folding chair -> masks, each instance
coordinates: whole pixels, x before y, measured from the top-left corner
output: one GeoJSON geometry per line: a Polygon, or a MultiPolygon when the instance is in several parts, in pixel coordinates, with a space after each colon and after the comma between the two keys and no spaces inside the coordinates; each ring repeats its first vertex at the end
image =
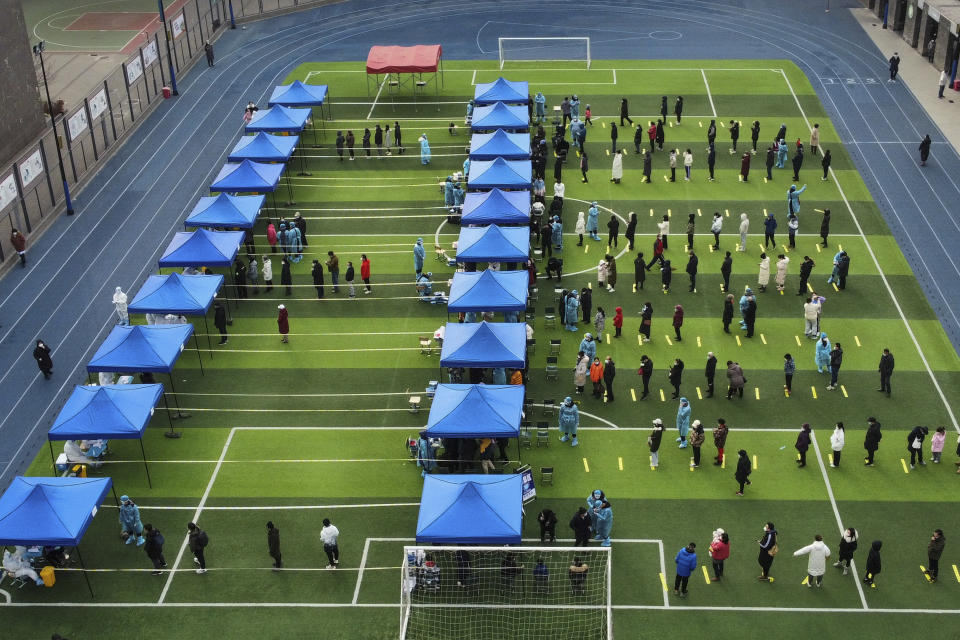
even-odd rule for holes
{"type": "Polygon", "coordinates": [[[426,336],[419,336],[420,353],[426,355],[431,356],[433,350],[432,341],[432,337],[426,336]]]}
{"type": "Polygon", "coordinates": [[[528,304],[525,311],[525,319],[527,323],[535,321],[535,315],[536,311],[535,307],[528,304]]]}
{"type": "Polygon", "coordinates": [[[545,421],[538,421],[536,424],[536,445],[539,449],[542,443],[544,447],[549,447],[549,423],[545,421]]]}
{"type": "Polygon", "coordinates": [[[418,413],[420,408],[421,398],[420,396],[409,396],[409,404],[410,406],[409,411],[414,414],[418,413]]]}
{"type": "Polygon", "coordinates": [[[536,342],[535,338],[531,338],[526,341],[528,355],[532,355],[535,354],[536,346],[536,342]]]}
{"type": "Polygon", "coordinates": [[[550,349],[549,356],[560,356],[561,339],[550,339],[550,349]]]}
{"type": "Polygon", "coordinates": [[[530,449],[532,448],[532,440],[533,434],[531,429],[532,423],[528,421],[522,421],[520,425],[519,436],[520,445],[525,448],[530,449]]]}
{"type": "Polygon", "coordinates": [[[547,380],[554,379],[552,380],[559,381],[559,374],[558,359],[555,357],[547,357],[547,362],[545,372],[545,376],[547,380]]]}
{"type": "Polygon", "coordinates": [[[528,294],[528,303],[534,303],[538,301],[538,297],[539,291],[537,287],[530,287],[528,294]]]}
{"type": "Polygon", "coordinates": [[[543,416],[551,416],[556,415],[556,404],[554,399],[545,399],[543,402],[543,416]]]}
{"type": "Polygon", "coordinates": [[[525,416],[529,416],[532,412],[533,408],[533,401],[530,397],[525,397],[523,401],[523,412],[525,416]]]}
{"type": "Polygon", "coordinates": [[[553,485],[554,467],[540,467],[540,482],[541,486],[547,484],[553,485]]]}
{"type": "Polygon", "coordinates": [[[544,311],[545,312],[544,319],[544,328],[549,327],[556,328],[556,312],[554,307],[546,307],[544,311]]]}

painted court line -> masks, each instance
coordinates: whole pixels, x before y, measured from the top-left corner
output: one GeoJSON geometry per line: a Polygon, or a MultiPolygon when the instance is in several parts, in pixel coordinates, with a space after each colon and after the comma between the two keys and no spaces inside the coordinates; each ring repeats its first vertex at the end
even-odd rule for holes
{"type": "Polygon", "coordinates": [[[705,72],[705,70],[701,68],[700,70],[705,86],[707,94],[711,107],[713,114],[712,118],[716,118],[717,116],[715,105],[712,99],[712,96],[708,81],[705,72]]]}

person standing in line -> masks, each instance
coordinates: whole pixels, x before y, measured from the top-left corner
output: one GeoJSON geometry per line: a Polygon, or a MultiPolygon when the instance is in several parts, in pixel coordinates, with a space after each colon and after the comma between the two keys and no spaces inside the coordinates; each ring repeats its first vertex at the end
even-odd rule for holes
{"type": "Polygon", "coordinates": [[[324,295],[324,288],[323,267],[319,262],[319,260],[314,259],[311,271],[313,282],[317,292],[317,299],[323,299],[324,295]]]}
{"type": "Polygon", "coordinates": [[[726,251],[725,256],[722,262],[720,270],[723,280],[723,284],[722,289],[723,293],[729,293],[729,283],[732,270],[732,257],[730,251],[726,251]]]}
{"type": "Polygon", "coordinates": [[[752,154],[756,156],[757,150],[757,146],[759,138],[760,130],[760,122],[756,119],[751,126],[751,130],[752,154]]]}
{"type": "Polygon", "coordinates": [[[928,133],[924,138],[920,144],[919,149],[921,162],[920,163],[921,166],[925,166],[928,159],[932,142],[932,141],[928,133]]]}
{"type": "Polygon", "coordinates": [[[398,121],[395,121],[393,133],[394,141],[395,146],[397,147],[398,155],[404,154],[405,150],[402,144],[402,133],[401,128],[398,121]]]}
{"type": "Polygon", "coordinates": [[[690,464],[691,468],[699,468],[701,456],[701,448],[705,439],[705,434],[700,420],[694,420],[691,426],[691,430],[689,436],[689,442],[693,452],[693,458],[690,464]]]}
{"type": "MultiPolygon", "coordinates": [[[[683,96],[678,96],[675,103],[674,111],[676,118],[676,125],[680,127],[683,108],[683,96]]],[[[666,120],[666,118],[663,119],[666,120]]]]}
{"type": "Polygon", "coordinates": [[[361,266],[360,268],[361,278],[365,286],[364,293],[368,294],[372,292],[370,283],[371,275],[371,265],[369,260],[365,254],[361,254],[361,266]]]}
{"type": "Polygon", "coordinates": [[[714,237],[715,241],[713,246],[714,250],[719,250],[719,239],[722,228],[723,218],[719,212],[715,212],[714,217],[711,223],[711,231],[714,237]]]}
{"type": "Polygon", "coordinates": [[[154,570],[150,573],[155,576],[163,574],[161,569],[168,567],[163,554],[163,546],[165,539],[159,530],[154,528],[151,523],[145,524],[143,529],[145,540],[144,549],[146,554],[153,564],[154,570]]]}
{"type": "Polygon", "coordinates": [[[589,358],[587,358],[584,352],[580,351],[577,356],[577,360],[574,371],[574,377],[575,393],[578,395],[582,395],[586,382],[590,364],[589,358]]]}
{"type": "Polygon", "coordinates": [[[850,259],[849,255],[846,251],[842,251],[837,261],[837,288],[843,291],[846,287],[846,279],[849,273],[850,259]]]}
{"type": "Polygon", "coordinates": [[[197,574],[204,574],[207,572],[205,558],[205,549],[209,542],[209,538],[206,532],[198,527],[194,522],[189,522],[187,526],[188,530],[188,545],[190,550],[193,554],[193,561],[199,567],[195,570],[197,574]]]}
{"type": "Polygon", "coordinates": [[[718,582],[722,579],[724,570],[724,561],[729,558],[730,552],[730,542],[729,535],[721,529],[714,533],[719,533],[719,536],[714,538],[709,547],[708,552],[711,558],[714,575],[710,580],[712,582],[718,582]]]}
{"type": "Polygon", "coordinates": [[[941,99],[943,98],[944,90],[947,83],[947,75],[945,70],[941,70],[938,82],[939,89],[938,92],[938,98],[941,99]]]}
{"type": "Polygon", "coordinates": [[[743,396],[743,389],[745,382],[744,375],[742,369],[738,363],[728,360],[727,363],[727,375],[729,382],[727,396],[726,396],[729,401],[736,393],[742,400],[743,396]]]}
{"type": "Polygon", "coordinates": [[[779,292],[783,292],[785,287],[785,281],[787,273],[787,269],[789,264],[789,258],[783,254],[779,254],[776,265],[775,283],[779,292]]]}
{"type": "Polygon", "coordinates": [[[369,128],[365,128],[364,133],[362,137],[362,147],[368,160],[371,156],[371,133],[369,128]]]}
{"type": "Polygon", "coordinates": [[[595,356],[590,369],[590,378],[593,384],[593,398],[602,399],[603,395],[603,379],[604,367],[599,358],[595,356]]]}
{"type": "Polygon", "coordinates": [[[333,287],[333,293],[338,293],[339,273],[339,259],[332,250],[327,252],[328,258],[325,262],[327,269],[330,274],[333,287]]]}
{"type": "Polygon", "coordinates": [[[288,315],[285,305],[281,304],[278,307],[278,319],[277,317],[278,330],[281,336],[281,343],[288,343],[289,326],[288,315]]]}
{"type": "Polygon", "coordinates": [[[838,375],[842,364],[843,354],[841,343],[837,342],[833,344],[833,348],[830,353],[830,366],[831,382],[827,385],[826,389],[831,391],[836,389],[838,385],[838,375]]]}
{"type": "Polygon", "coordinates": [[[931,584],[938,581],[939,563],[945,546],[945,538],[942,530],[938,528],[933,533],[928,544],[927,550],[928,558],[928,566],[925,574],[931,584]]]}
{"type": "Polygon", "coordinates": [[[637,216],[634,212],[630,212],[627,226],[625,232],[625,238],[628,242],[628,251],[633,251],[637,224],[638,224],[637,216]]]}
{"type": "Polygon", "coordinates": [[[715,120],[712,119],[709,124],[707,133],[708,139],[708,144],[713,144],[715,141],[717,131],[716,128],[715,120]]]}
{"type": "Polygon", "coordinates": [[[282,259],[281,278],[281,284],[285,289],[285,295],[289,297],[292,293],[292,277],[289,257],[284,256],[282,259]]]}
{"type": "Polygon", "coordinates": [[[336,569],[339,565],[339,551],[338,540],[340,533],[337,527],[332,524],[328,518],[324,518],[322,522],[323,525],[321,529],[320,536],[324,551],[328,559],[328,565],[324,568],[329,569],[336,569]]]}
{"type": "Polygon", "coordinates": [[[661,118],[665,123],[667,119],[668,110],[667,103],[667,96],[662,96],[661,100],[660,111],[661,118]]]}
{"type": "Polygon", "coordinates": [[[724,306],[722,315],[723,331],[728,334],[731,333],[729,327],[734,316],[734,298],[733,294],[727,294],[724,302],[724,306]]]}
{"type": "Polygon", "coordinates": [[[749,152],[745,152],[741,159],[741,169],[740,173],[742,182],[748,182],[748,177],[750,169],[751,155],[749,152]]]}
{"type": "Polygon", "coordinates": [[[794,173],[792,180],[796,181],[800,181],[799,173],[803,163],[804,157],[802,146],[798,146],[795,154],[791,161],[794,173]]]}
{"type": "Polygon", "coordinates": [[[619,150],[613,150],[613,156],[610,181],[616,184],[620,184],[623,176],[623,165],[622,156],[619,150]]]}
{"type": "Polygon", "coordinates": [[[586,508],[582,506],[580,506],[568,525],[574,531],[575,539],[574,546],[588,547],[591,534],[591,520],[586,508]]]}
{"type": "Polygon", "coordinates": [[[926,464],[923,459],[923,442],[928,432],[928,428],[924,426],[915,426],[907,436],[908,450],[910,453],[910,470],[914,469],[918,458],[920,466],[925,466],[926,464]]]}
{"type": "Polygon", "coordinates": [[[831,553],[829,549],[823,541],[822,535],[816,533],[814,542],[794,552],[794,557],[799,557],[803,555],[808,555],[807,578],[807,584],[808,588],[812,588],[815,581],[817,588],[821,588],[826,565],[826,559],[830,557],[831,553]]]}
{"type": "Polygon", "coordinates": [[[620,224],[617,216],[612,214],[607,224],[608,230],[608,247],[618,248],[618,240],[620,224]]]}
{"type": "Polygon", "coordinates": [[[258,264],[254,255],[248,255],[249,261],[247,271],[247,275],[253,295],[259,295],[259,281],[258,264]]]}
{"type": "Polygon", "coordinates": [[[807,283],[810,275],[815,264],[813,260],[808,256],[805,255],[801,264],[799,273],[800,279],[800,285],[797,295],[803,296],[808,294],[807,290],[808,286],[807,283]]]}
{"type": "Polygon", "coordinates": [[[642,175],[642,183],[651,183],[652,179],[652,152],[650,153],[644,153],[642,175]]]}
{"type": "Polygon", "coordinates": [[[821,161],[821,165],[823,172],[822,181],[826,181],[828,178],[828,174],[832,160],[831,152],[828,148],[825,153],[821,161]]]}
{"type": "Polygon", "coordinates": [[[273,569],[275,571],[280,569],[282,565],[281,559],[280,540],[279,530],[271,520],[266,523],[268,551],[270,557],[274,560],[273,569]]]}
{"type": "Polygon", "coordinates": [[[688,582],[690,576],[697,566],[697,556],[695,552],[696,544],[691,541],[687,546],[678,551],[675,557],[676,571],[676,575],[674,587],[674,595],[678,595],[682,598],[686,598],[688,594],[687,588],[688,582]]]}
{"type": "Polygon", "coordinates": [[[571,104],[569,98],[566,95],[560,105],[560,109],[562,118],[561,128],[565,129],[568,121],[571,120],[571,104]]]}
{"type": "Polygon", "coordinates": [[[706,398],[712,398],[714,393],[714,383],[717,363],[717,359],[713,352],[711,351],[707,353],[707,358],[705,368],[705,374],[707,390],[706,398]]]}
{"type": "Polygon", "coordinates": [[[831,443],[832,457],[830,467],[835,468],[839,467],[841,458],[842,450],[845,445],[845,430],[842,422],[837,422],[834,431],[831,435],[830,442],[831,443]]]}
{"type": "Polygon", "coordinates": [[[336,134],[335,141],[335,146],[340,162],[343,162],[343,155],[346,139],[342,133],[339,129],[336,134]]]}
{"type": "Polygon", "coordinates": [[[37,340],[35,348],[33,351],[33,356],[36,362],[45,379],[50,379],[53,373],[53,365],[51,355],[51,350],[49,346],[41,340],[37,340]]]}
{"type": "Polygon", "coordinates": [[[247,280],[247,269],[243,262],[239,260],[237,260],[234,265],[234,283],[237,294],[237,298],[241,299],[245,299],[248,297],[246,284],[247,280]]]}
{"type": "Polygon", "coordinates": [[[764,293],[769,282],[770,272],[770,259],[763,251],[760,256],[758,279],[758,288],[760,293],[764,293]]]}
{"type": "Polygon", "coordinates": [[[669,182],[675,182],[676,178],[677,156],[678,150],[672,148],[669,153],[669,159],[670,177],[669,182]]]}
{"type": "Polygon", "coordinates": [[[623,314],[622,307],[619,306],[615,308],[615,314],[612,322],[615,329],[615,338],[620,338],[622,335],[623,318],[623,314]]]}
{"type": "Polygon", "coordinates": [[[611,122],[611,130],[610,134],[611,142],[611,154],[616,154],[617,150],[618,129],[615,122],[611,122]]]}
{"type": "Polygon", "coordinates": [[[848,575],[850,566],[853,560],[853,555],[858,546],[858,534],[854,527],[850,527],[844,530],[839,543],[838,556],[838,561],[832,565],[836,568],[842,568],[844,575],[848,575]]]}
{"type": "Polygon", "coordinates": [[[668,215],[664,215],[661,222],[657,223],[658,231],[658,237],[661,241],[663,250],[668,250],[668,238],[670,231],[670,218],[668,215]]]}
{"type": "Polygon", "coordinates": [[[582,183],[588,183],[587,174],[589,170],[589,166],[588,157],[585,150],[581,153],[580,162],[580,168],[582,175],[582,183]]]}
{"type": "Polygon", "coordinates": [[[900,61],[900,58],[897,52],[894,52],[893,56],[889,60],[889,66],[890,78],[887,82],[894,82],[898,73],[900,61]]]}
{"type": "Polygon", "coordinates": [[[876,588],[875,579],[876,575],[881,572],[881,560],[880,551],[882,547],[882,541],[876,540],[871,544],[871,549],[868,554],[863,582],[872,588],[876,588]]]}
{"type": "Polygon", "coordinates": [[[934,464],[939,464],[941,460],[942,451],[945,444],[946,434],[946,428],[940,425],[936,430],[931,439],[931,456],[934,464]]]}
{"type": "Polygon", "coordinates": [[[729,120],[729,131],[731,139],[732,147],[730,151],[731,155],[734,155],[737,151],[737,145],[739,137],[740,130],[740,126],[739,121],[729,120]]]}
{"type": "Polygon", "coordinates": [[[579,409],[574,403],[571,397],[567,396],[558,411],[558,427],[561,433],[560,441],[563,442],[571,441],[571,446],[578,446],[579,409]]]}
{"type": "Polygon", "coordinates": [[[683,324],[684,314],[682,306],[678,304],[675,307],[673,318],[673,326],[675,333],[675,338],[677,342],[682,341],[681,332],[681,328],[683,324]]]}
{"type": "Polygon", "coordinates": [[[386,151],[386,155],[390,156],[392,153],[391,149],[393,144],[392,140],[393,138],[393,134],[390,128],[390,124],[386,124],[384,128],[384,144],[386,151]]]}
{"type": "Polygon", "coordinates": [[[661,418],[657,418],[652,421],[652,431],[650,436],[648,436],[647,442],[650,452],[650,463],[652,471],[659,469],[659,451],[662,441],[662,436],[664,428],[661,418]]]}
{"type": "Polygon", "coordinates": [[[789,249],[796,249],[796,234],[799,228],[799,220],[795,214],[790,213],[787,220],[788,230],[789,249]]]}
{"type": "MultiPolygon", "coordinates": [[[[749,295],[747,301],[747,306],[743,316],[746,333],[745,338],[752,338],[754,334],[756,316],[757,306],[756,299],[753,295],[749,295]]],[[[741,398],[742,396],[742,389],[741,391],[741,398]]]]}
{"type": "Polygon", "coordinates": [[[790,397],[792,392],[792,381],[795,370],[795,362],[790,353],[786,353],[784,356],[784,371],[785,381],[784,388],[786,397],[790,397]]]}
{"type": "Polygon", "coordinates": [[[867,457],[865,460],[865,466],[874,467],[874,458],[880,442],[882,439],[881,424],[877,421],[875,417],[868,417],[868,424],[865,436],[864,448],[867,452],[867,457]]]}
{"type": "Polygon", "coordinates": [[[273,284],[272,261],[268,255],[264,254],[262,257],[262,265],[263,263],[262,273],[266,287],[265,294],[273,290],[273,284]]]}
{"type": "Polygon", "coordinates": [[[690,213],[688,216],[688,222],[686,227],[687,241],[686,249],[689,251],[694,249],[695,224],[696,214],[690,213]]]}
{"type": "Polygon", "coordinates": [[[613,402],[614,400],[613,384],[616,373],[615,363],[613,361],[611,356],[607,355],[604,362],[603,369],[603,378],[606,389],[606,402],[613,402]]]}
{"type": "MultiPolygon", "coordinates": [[[[696,279],[699,260],[692,248],[689,252],[688,262],[685,270],[689,277],[690,285],[688,291],[692,293],[696,293],[696,279]]],[[[680,339],[678,335],[678,341],[680,339]]]]}
{"type": "MultiPolygon", "coordinates": [[[[575,232],[578,236],[578,241],[577,246],[583,246],[583,236],[586,231],[585,213],[581,211],[578,214],[578,218],[575,224],[575,232]]],[[[541,241],[541,245],[543,244],[541,241]]]]}
{"type": "Polygon", "coordinates": [[[204,43],[204,50],[207,63],[209,67],[214,67],[214,58],[215,58],[213,46],[209,40],[204,43]]]}
{"type": "Polygon", "coordinates": [[[14,228],[11,232],[10,238],[10,242],[19,257],[21,267],[25,269],[26,263],[26,240],[24,235],[14,228]]]}
{"type": "Polygon", "coordinates": [[[634,259],[635,271],[635,276],[634,293],[637,293],[642,290],[645,282],[647,268],[643,253],[638,251],[637,257],[634,259]]]}
{"type": "Polygon", "coordinates": [[[721,466],[724,461],[724,450],[726,441],[729,431],[724,418],[717,418],[717,425],[713,431],[713,438],[715,446],[717,450],[717,454],[714,459],[714,466],[721,466]]]}
{"type": "Polygon", "coordinates": [[[765,228],[765,237],[764,248],[768,248],[771,243],[776,248],[775,231],[777,227],[777,223],[773,212],[769,212],[767,217],[764,222],[765,228]]]}
{"type": "Polygon", "coordinates": [[[768,181],[772,181],[772,169],[776,162],[776,152],[773,146],[769,146],[766,153],[765,165],[767,173],[766,178],[768,181]]]}
{"type": "Polygon", "coordinates": [[[665,135],[664,126],[665,118],[663,119],[658,119],[656,125],[656,137],[657,149],[662,152],[663,149],[663,145],[665,141],[665,135]]]}
{"type": "Polygon", "coordinates": [[[711,182],[715,180],[714,175],[716,156],[715,144],[711,142],[706,149],[707,153],[707,157],[708,171],[709,172],[708,179],[711,182]]]}
{"type": "Polygon", "coordinates": [[[354,281],[355,277],[355,271],[352,262],[348,260],[347,264],[347,268],[345,274],[345,281],[349,288],[349,298],[352,299],[356,298],[355,291],[354,281]]]}
{"type": "MultiPolygon", "coordinates": [[[[739,484],[739,488],[735,495],[743,497],[745,485],[751,484],[749,476],[752,472],[751,463],[747,451],[741,448],[738,452],[738,457],[737,466],[735,472],[735,479],[739,484]]],[[[764,551],[761,548],[761,559],[764,551]]],[[[762,561],[760,566],[763,566],[762,561]]]]}
{"type": "Polygon", "coordinates": [[[628,102],[625,97],[621,99],[619,112],[620,122],[620,126],[623,127],[624,125],[624,119],[631,124],[629,125],[633,125],[633,121],[630,118],[628,114],[628,102]]]}
{"type": "Polygon", "coordinates": [[[383,155],[383,130],[378,122],[375,127],[374,136],[374,142],[377,148],[378,157],[383,155]]]}
{"type": "Polygon", "coordinates": [[[691,178],[691,173],[693,162],[693,155],[689,147],[683,154],[684,167],[686,176],[685,181],[689,182],[691,178]]]}
{"type": "MultiPolygon", "coordinates": [[[[653,361],[645,354],[641,356],[641,365],[638,371],[638,375],[640,375],[642,380],[643,388],[640,400],[645,399],[649,394],[649,382],[653,372],[653,361]]],[[[958,451],[960,451],[960,443],[958,443],[958,451]]]]}
{"type": "Polygon", "coordinates": [[[349,160],[354,162],[355,158],[355,154],[354,150],[355,144],[355,137],[352,130],[348,130],[346,136],[346,140],[345,140],[349,155],[349,160]]]}
{"type": "MultiPolygon", "coordinates": [[[[682,381],[682,375],[684,367],[684,364],[681,359],[676,358],[673,363],[668,372],[668,381],[674,387],[674,392],[671,397],[672,399],[676,399],[680,397],[680,388],[682,381]]],[[[684,401],[681,398],[681,407],[684,401]]],[[[678,413],[678,422],[679,420],[679,411],[678,413]]],[[[687,417],[689,420],[689,413],[687,417]]]]}
{"type": "Polygon", "coordinates": [[[811,444],[812,434],[811,426],[807,423],[803,423],[795,444],[795,448],[798,452],[798,458],[796,462],[800,466],[797,468],[802,468],[806,466],[806,455],[810,445],[811,444]]]}
{"type": "Polygon", "coordinates": [[[651,155],[655,152],[656,134],[656,126],[654,122],[650,121],[648,126],[647,132],[650,148],[650,153],[651,155]]]}
{"type": "Polygon", "coordinates": [[[635,147],[635,153],[639,156],[642,152],[641,147],[643,140],[644,129],[638,126],[635,130],[633,140],[635,147]]]}
{"type": "Polygon", "coordinates": [[[220,339],[218,346],[226,344],[228,342],[227,321],[226,311],[223,304],[219,301],[214,303],[214,323],[220,334],[220,339]]]}
{"type": "Polygon", "coordinates": [[[811,130],[810,137],[810,146],[812,155],[816,156],[818,152],[819,142],[819,123],[815,123],[811,130]]]}
{"type": "Polygon", "coordinates": [[[773,522],[767,522],[764,527],[763,534],[758,541],[760,548],[758,556],[758,562],[761,567],[761,574],[757,580],[771,583],[775,580],[770,575],[770,569],[778,550],[777,539],[778,535],[773,522]]]}
{"type": "Polygon", "coordinates": [[[878,369],[880,376],[880,388],[876,391],[886,393],[888,398],[891,394],[891,386],[890,382],[895,364],[894,357],[888,348],[884,348],[879,362],[878,369]]]}

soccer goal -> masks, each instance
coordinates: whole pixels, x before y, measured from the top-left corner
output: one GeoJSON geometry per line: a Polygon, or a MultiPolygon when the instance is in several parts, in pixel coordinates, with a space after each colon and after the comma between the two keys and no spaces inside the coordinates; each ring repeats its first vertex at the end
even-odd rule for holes
{"type": "Polygon", "coordinates": [[[598,547],[406,546],[401,571],[401,640],[487,640],[491,638],[604,639],[612,638],[610,548],[598,547]]]}
{"type": "Polygon", "coordinates": [[[589,70],[591,63],[590,37],[550,37],[528,38],[510,38],[500,37],[498,41],[500,69],[503,69],[506,62],[521,61],[550,62],[567,62],[571,61],[584,62],[589,70]]]}

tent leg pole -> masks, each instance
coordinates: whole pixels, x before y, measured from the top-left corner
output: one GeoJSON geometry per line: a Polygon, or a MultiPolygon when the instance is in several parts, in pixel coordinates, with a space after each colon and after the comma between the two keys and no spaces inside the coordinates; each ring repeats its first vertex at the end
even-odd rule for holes
{"type": "Polygon", "coordinates": [[[115,485],[111,484],[111,490],[113,494],[115,501],[116,505],[119,509],[120,503],[119,499],[116,493],[115,485]]]}
{"type": "Polygon", "coordinates": [[[291,206],[296,204],[293,198],[292,190],[289,179],[285,179],[288,195],[288,199],[287,206],[291,206]]]}
{"type": "Polygon", "coordinates": [[[165,393],[162,393],[161,395],[163,399],[164,405],[168,419],[168,422],[171,433],[173,430],[173,426],[171,414],[165,393]]]}
{"type": "Polygon", "coordinates": [[[140,444],[142,455],[143,460],[148,481],[148,485],[151,490],[152,488],[152,482],[149,471],[148,465],[146,460],[144,447],[142,438],[140,438],[140,444]]]}
{"type": "Polygon", "coordinates": [[[198,356],[198,360],[202,376],[206,376],[205,375],[202,363],[202,358],[200,352],[198,341],[195,332],[193,336],[196,350],[198,356]]]}
{"type": "MultiPolygon", "coordinates": [[[[182,412],[180,407],[178,398],[176,397],[176,393],[174,381],[172,371],[168,374],[170,381],[172,394],[173,394],[175,404],[177,409],[177,413],[176,418],[181,419],[191,417],[191,414],[185,413],[182,412]]],[[[166,437],[176,438],[180,437],[180,433],[176,433],[175,435],[169,435],[166,437]]],[[[173,434],[172,430],[170,433],[173,434]]]]}
{"type": "Polygon", "coordinates": [[[79,545],[76,545],[74,549],[80,562],[82,571],[92,599],[96,598],[92,589],[82,556],[80,552],[79,545]]]}
{"type": "Polygon", "coordinates": [[[53,472],[55,476],[57,475],[56,464],[56,463],[52,446],[52,441],[48,441],[48,443],[50,451],[52,464],[53,468],[53,472]]]}
{"type": "MultiPolygon", "coordinates": [[[[170,408],[165,394],[163,394],[164,405],[167,410],[168,421],[170,429],[164,433],[165,437],[174,439],[181,437],[181,433],[175,431],[172,421],[174,417],[170,408]]],[[[177,405],[178,418],[184,416],[180,415],[179,405],[177,405]]],[[[175,402],[177,402],[176,398],[174,395],[175,402]]]]}
{"type": "Polygon", "coordinates": [[[204,315],[204,319],[205,331],[207,338],[208,346],[208,350],[211,357],[213,357],[213,353],[212,346],[208,324],[206,315],[204,315]]]}

